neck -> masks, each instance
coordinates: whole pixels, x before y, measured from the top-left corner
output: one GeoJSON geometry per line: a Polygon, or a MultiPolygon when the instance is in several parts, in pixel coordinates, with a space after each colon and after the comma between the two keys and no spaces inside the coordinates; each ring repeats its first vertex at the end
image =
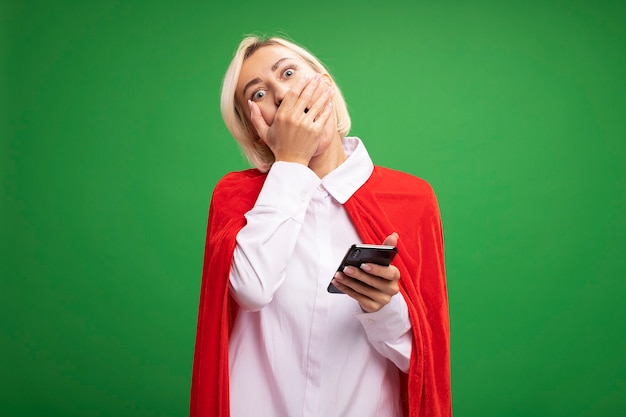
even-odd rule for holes
{"type": "Polygon", "coordinates": [[[340,165],[346,160],[346,156],[342,144],[341,138],[338,133],[328,148],[321,154],[314,156],[309,163],[309,168],[320,178],[322,178],[340,165]]]}

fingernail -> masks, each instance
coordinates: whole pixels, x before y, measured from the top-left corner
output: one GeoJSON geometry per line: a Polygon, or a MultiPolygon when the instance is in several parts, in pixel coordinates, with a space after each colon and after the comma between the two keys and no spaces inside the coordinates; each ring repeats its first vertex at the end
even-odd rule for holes
{"type": "Polygon", "coordinates": [[[372,269],[371,265],[364,263],[360,265],[360,269],[361,269],[365,271],[371,271],[372,269]]]}
{"type": "Polygon", "coordinates": [[[347,274],[351,274],[355,272],[354,268],[350,266],[346,266],[343,270],[343,272],[347,274]]]}

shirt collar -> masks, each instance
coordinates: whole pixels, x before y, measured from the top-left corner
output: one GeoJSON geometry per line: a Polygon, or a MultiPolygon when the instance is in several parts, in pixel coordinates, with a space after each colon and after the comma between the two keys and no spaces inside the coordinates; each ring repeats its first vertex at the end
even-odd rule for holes
{"type": "Polygon", "coordinates": [[[373,172],[374,166],[372,161],[364,145],[360,139],[356,137],[346,137],[342,139],[342,144],[347,158],[342,164],[321,179],[322,184],[329,194],[341,204],[343,204],[364,184],[373,172]]]}

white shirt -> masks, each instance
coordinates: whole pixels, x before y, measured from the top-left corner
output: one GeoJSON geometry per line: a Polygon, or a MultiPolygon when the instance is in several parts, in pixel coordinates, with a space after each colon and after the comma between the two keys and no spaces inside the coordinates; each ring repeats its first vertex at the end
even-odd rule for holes
{"type": "Polygon", "coordinates": [[[342,141],[348,159],[321,180],[307,167],[297,163],[275,162],[271,168],[253,209],[246,214],[247,224],[238,234],[230,280],[231,292],[241,307],[229,341],[231,417],[297,417],[322,416],[395,417],[401,415],[398,372],[408,370],[411,352],[412,334],[406,303],[400,293],[393,297],[391,302],[375,313],[363,313],[356,301],[344,294],[328,294],[327,287],[347,249],[352,243],[362,243],[342,204],[367,180],[373,169],[372,162],[360,139],[347,137],[342,141]]]}

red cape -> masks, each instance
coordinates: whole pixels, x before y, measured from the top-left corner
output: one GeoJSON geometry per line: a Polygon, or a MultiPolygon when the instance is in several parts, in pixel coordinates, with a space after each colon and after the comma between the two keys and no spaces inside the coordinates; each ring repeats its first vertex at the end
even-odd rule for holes
{"type": "MultiPolygon", "coordinates": [[[[380,243],[394,231],[399,233],[398,254],[393,263],[401,272],[400,289],[406,301],[413,330],[413,352],[408,374],[402,373],[402,396],[405,417],[451,417],[450,367],[449,362],[449,317],[444,265],[443,237],[437,200],[431,188],[425,181],[407,174],[376,166],[371,177],[344,205],[361,239],[366,243],[380,243]]],[[[190,417],[229,417],[228,336],[238,308],[229,295],[228,282],[237,233],[245,224],[244,214],[253,208],[266,176],[255,169],[227,174],[215,187],[209,212],[192,378],[190,412],[190,417]]]]}

